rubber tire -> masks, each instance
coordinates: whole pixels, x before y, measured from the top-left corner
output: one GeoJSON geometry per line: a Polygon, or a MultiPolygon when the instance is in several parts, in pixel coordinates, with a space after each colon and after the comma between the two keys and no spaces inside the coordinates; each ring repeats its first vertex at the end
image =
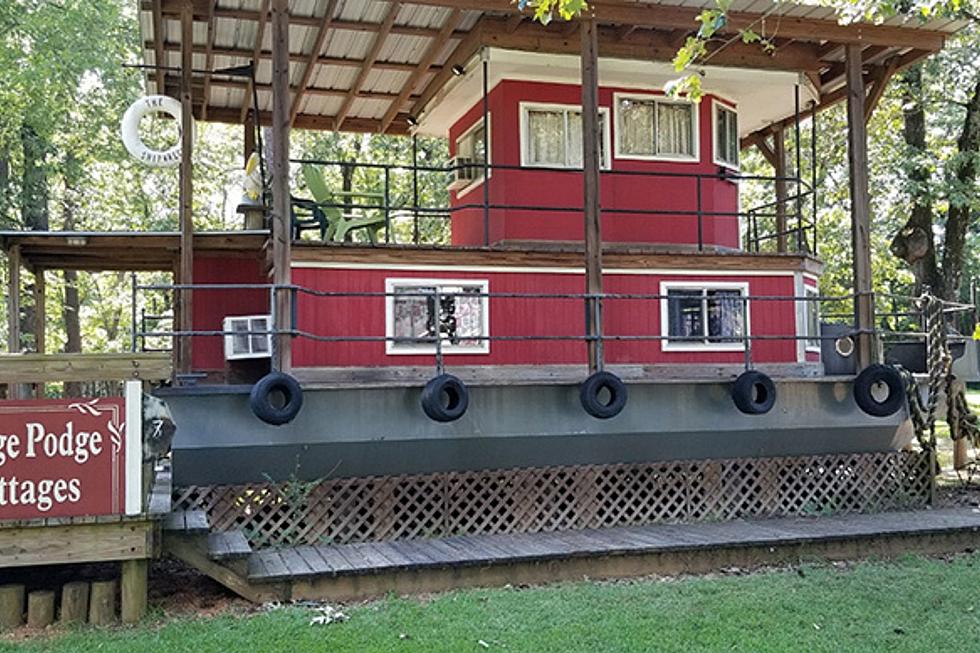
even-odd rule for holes
{"type": "Polygon", "coordinates": [[[262,421],[268,424],[278,426],[291,422],[298,415],[303,403],[303,397],[301,387],[297,380],[290,375],[278,372],[271,372],[260,379],[252,388],[249,399],[249,406],[255,416],[262,421]],[[285,404],[281,407],[274,406],[270,400],[273,392],[281,392],[285,398],[285,404]]]}
{"type": "Polygon", "coordinates": [[[877,417],[887,417],[897,412],[904,404],[906,397],[904,382],[900,374],[893,366],[880,364],[872,364],[866,368],[856,377],[853,387],[854,398],[859,407],[869,415],[877,417]],[[878,383],[883,383],[888,387],[889,393],[887,398],[882,402],[877,401],[872,395],[871,390],[878,383]]]}
{"type": "Polygon", "coordinates": [[[468,407],[469,395],[467,387],[460,379],[452,375],[443,373],[430,380],[424,387],[421,397],[421,406],[426,415],[434,421],[445,423],[455,421],[464,415],[468,407]],[[443,404],[443,395],[448,395],[448,405],[443,404]]]}
{"type": "Polygon", "coordinates": [[[620,378],[614,374],[604,371],[600,371],[590,375],[580,386],[580,398],[582,406],[588,414],[598,419],[609,419],[619,414],[625,406],[628,398],[627,388],[620,378]],[[603,403],[599,398],[599,394],[604,388],[610,393],[610,399],[608,403],[603,403]]]}
{"type": "Polygon", "coordinates": [[[768,413],[775,405],[777,394],[775,385],[770,377],[760,371],[750,370],[741,374],[735,381],[732,387],[732,398],[737,408],[743,413],[750,415],[760,415],[768,413]],[[760,399],[756,398],[758,387],[760,399]]]}

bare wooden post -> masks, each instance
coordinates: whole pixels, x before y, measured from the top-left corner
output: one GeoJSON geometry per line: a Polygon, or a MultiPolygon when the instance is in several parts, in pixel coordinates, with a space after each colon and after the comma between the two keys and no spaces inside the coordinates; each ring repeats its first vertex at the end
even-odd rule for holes
{"type": "Polygon", "coordinates": [[[60,616],[60,621],[63,624],[74,623],[84,623],[88,617],[89,597],[89,583],[82,581],[66,583],[62,589],[60,616]]]}
{"type": "MultiPolygon", "coordinates": [[[[583,17],[580,32],[581,38],[582,118],[584,209],[584,242],[586,277],[586,293],[592,295],[602,294],[602,250],[600,200],[600,123],[598,110],[598,27],[593,17],[583,17]]],[[[586,336],[596,338],[602,334],[601,300],[591,298],[586,301],[586,336]]],[[[603,368],[603,349],[601,339],[590,339],[588,343],[589,369],[593,373],[603,368]]]]}
{"type": "MultiPolygon", "coordinates": [[[[271,146],[272,151],[271,166],[273,205],[272,233],[273,259],[273,283],[280,286],[291,284],[290,258],[291,234],[289,176],[290,104],[288,31],[289,27],[288,0],[272,0],[272,51],[273,59],[272,82],[273,100],[271,146]]],[[[291,292],[280,290],[276,294],[276,312],[275,327],[277,331],[284,331],[291,328],[291,292]]],[[[272,366],[276,369],[287,373],[291,368],[291,343],[289,335],[277,335],[272,366]]]]}
{"type": "MultiPolygon", "coordinates": [[[[180,166],[180,209],[179,213],[180,233],[180,246],[178,284],[193,284],[193,217],[192,200],[193,194],[192,171],[192,120],[193,14],[193,2],[185,0],[181,13],[181,138],[182,155],[180,166]]],[[[192,293],[188,290],[179,290],[178,295],[178,330],[184,333],[193,329],[192,293]]],[[[187,373],[191,370],[193,344],[191,336],[179,336],[176,343],[177,373],[187,373]]]]}
{"type": "Polygon", "coordinates": [[[4,585],[0,587],[0,631],[6,630],[18,627],[23,623],[25,588],[23,585],[4,585]]]}
{"type": "MultiPolygon", "coordinates": [[[[45,269],[37,266],[34,271],[35,280],[34,287],[34,325],[35,353],[44,354],[46,347],[46,288],[45,269]]],[[[43,398],[45,386],[43,382],[34,385],[36,398],[43,398]]]]}
{"type": "Polygon", "coordinates": [[[115,580],[93,582],[91,588],[91,596],[89,610],[89,623],[93,625],[107,625],[112,623],[115,619],[115,610],[116,584],[115,580]]]}
{"type": "MultiPolygon", "coordinates": [[[[8,352],[13,353],[21,353],[21,325],[20,321],[21,305],[20,297],[21,283],[21,254],[19,245],[14,245],[7,251],[9,268],[8,281],[8,352]]],[[[8,389],[8,397],[12,399],[21,399],[25,398],[26,387],[19,384],[9,384],[8,389]]]]}
{"type": "Polygon", "coordinates": [[[868,187],[867,146],[867,135],[865,119],[865,89],[862,70],[862,44],[848,44],[845,49],[848,128],[848,142],[852,229],[853,275],[855,299],[855,325],[860,332],[857,341],[857,362],[859,371],[871,364],[873,355],[873,342],[870,331],[874,325],[870,239],[870,203],[868,187]]]}
{"type": "Polygon", "coordinates": [[[774,175],[778,178],[775,183],[776,209],[777,251],[782,254],[787,251],[787,229],[788,225],[786,211],[787,196],[786,171],[785,130],[780,126],[773,133],[774,175]]]}
{"type": "Polygon", "coordinates": [[[122,561],[121,594],[121,621],[128,624],[135,623],[142,619],[146,612],[147,606],[148,560],[144,559],[122,561]]]}
{"type": "Polygon", "coordinates": [[[32,628],[37,629],[45,628],[53,623],[55,614],[55,593],[50,590],[39,590],[28,593],[27,600],[27,625],[32,628]]]}
{"type": "Polygon", "coordinates": [[[251,113],[250,113],[244,124],[243,155],[243,162],[246,164],[251,154],[256,152],[255,123],[251,113]]]}

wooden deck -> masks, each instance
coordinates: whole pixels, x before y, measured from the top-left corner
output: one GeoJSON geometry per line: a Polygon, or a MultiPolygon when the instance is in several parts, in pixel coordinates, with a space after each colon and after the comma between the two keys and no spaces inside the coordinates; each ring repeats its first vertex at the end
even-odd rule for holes
{"type": "Polygon", "coordinates": [[[831,517],[742,520],[716,523],[670,524],[529,534],[506,534],[269,549],[251,552],[230,542],[238,536],[210,538],[210,556],[207,552],[208,538],[199,539],[196,550],[190,533],[165,540],[165,547],[239,593],[254,601],[296,599],[356,600],[394,593],[406,594],[446,590],[466,586],[543,583],[584,578],[615,578],[656,574],[701,573],[733,566],[744,567],[798,562],[805,559],[834,559],[887,558],[912,553],[936,554],[969,550],[980,544],[980,511],[966,508],[846,515],[831,517]]]}

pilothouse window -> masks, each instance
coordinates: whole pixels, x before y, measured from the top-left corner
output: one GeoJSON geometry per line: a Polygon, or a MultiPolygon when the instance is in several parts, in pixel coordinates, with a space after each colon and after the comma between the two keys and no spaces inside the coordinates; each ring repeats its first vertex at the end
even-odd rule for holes
{"type": "Polygon", "coordinates": [[[748,289],[739,284],[719,287],[676,286],[669,284],[663,288],[662,295],[666,295],[664,316],[666,327],[663,334],[666,338],[663,342],[663,349],[742,349],[747,322],[745,297],[748,289]]]}
{"type": "Polygon", "coordinates": [[[697,160],[697,139],[696,108],[691,102],[645,96],[623,95],[617,94],[615,99],[617,118],[617,157],[624,158],[681,160],[693,161],[697,160]]]}

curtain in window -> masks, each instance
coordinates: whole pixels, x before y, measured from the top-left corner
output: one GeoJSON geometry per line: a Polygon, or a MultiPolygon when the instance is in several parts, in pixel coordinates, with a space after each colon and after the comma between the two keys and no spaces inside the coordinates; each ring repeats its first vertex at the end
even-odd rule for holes
{"type": "Polygon", "coordinates": [[[737,338],[743,336],[743,312],[744,308],[740,290],[710,290],[707,294],[708,330],[709,340],[716,342],[738,342],[737,338]]]}
{"type": "Polygon", "coordinates": [[[582,114],[579,112],[568,112],[568,124],[566,146],[566,162],[569,167],[581,167],[583,164],[583,147],[582,136],[583,132],[582,119],[582,114]]]}
{"type": "Polygon", "coordinates": [[[682,155],[688,155],[693,156],[693,115],[690,105],[686,104],[666,103],[657,103],[657,148],[659,154],[682,155]]]}
{"type": "Polygon", "coordinates": [[[393,337],[410,341],[414,339],[431,338],[435,336],[434,311],[434,297],[419,296],[418,293],[435,293],[435,287],[406,287],[394,289],[396,293],[406,293],[407,296],[394,297],[393,302],[394,332],[393,337]]]}
{"type": "Polygon", "coordinates": [[[716,157],[721,161],[734,165],[738,165],[739,142],[737,124],[737,113],[719,106],[716,111],[716,157]]]}
{"type": "Polygon", "coordinates": [[[695,290],[668,290],[668,315],[669,323],[668,334],[669,338],[686,339],[701,339],[704,335],[703,308],[702,292],[695,290]]]}
{"type": "Polygon", "coordinates": [[[528,163],[542,165],[565,165],[565,137],[564,114],[560,111],[552,111],[530,110],[527,115],[528,139],[528,163]]]}
{"type": "Polygon", "coordinates": [[[624,154],[652,155],[656,154],[654,138],[654,121],[655,103],[629,99],[621,99],[619,105],[620,122],[619,127],[619,147],[624,154]]]}

